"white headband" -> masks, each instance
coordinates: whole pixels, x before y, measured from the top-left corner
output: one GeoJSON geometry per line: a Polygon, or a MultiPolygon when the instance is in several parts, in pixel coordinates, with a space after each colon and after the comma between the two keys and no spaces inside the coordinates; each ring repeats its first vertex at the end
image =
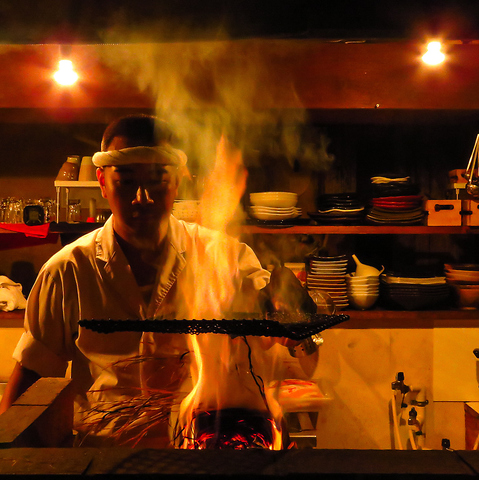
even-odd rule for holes
{"type": "Polygon", "coordinates": [[[131,147],[118,150],[99,152],[95,153],[92,158],[92,163],[97,167],[132,164],[137,163],[150,164],[157,163],[169,165],[174,165],[180,167],[185,166],[187,162],[187,157],[185,153],[168,145],[153,147],[146,147],[142,146],[136,147],[131,147]]]}

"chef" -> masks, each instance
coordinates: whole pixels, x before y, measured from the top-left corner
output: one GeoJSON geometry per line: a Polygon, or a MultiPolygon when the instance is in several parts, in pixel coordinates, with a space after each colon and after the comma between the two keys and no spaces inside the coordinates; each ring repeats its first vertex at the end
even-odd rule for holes
{"type": "MultiPolygon", "coordinates": [[[[0,411],[6,410],[16,398],[40,377],[64,377],[70,364],[75,398],[75,426],[78,442],[86,446],[114,445],[118,440],[116,433],[122,429],[122,420],[115,418],[105,424],[104,419],[122,402],[126,407],[131,399],[143,394],[154,371],[155,383],[166,392],[174,392],[184,380],[188,369],[188,348],[184,336],[172,333],[154,337],[154,363],[147,367],[145,350],[151,358],[152,343],[140,332],[117,332],[104,335],[78,326],[81,319],[173,319],[188,318],[190,301],[195,298],[195,285],[191,281],[195,268],[208,269],[208,258],[227,252],[230,280],[234,289],[224,309],[252,298],[269,283],[269,273],[263,269],[253,251],[247,246],[230,237],[194,224],[179,221],[170,214],[187,161],[186,155],[173,145],[173,136],[167,124],[152,116],[134,115],[120,118],[108,126],[102,138],[101,151],[93,156],[102,195],[108,201],[112,214],[103,227],[85,235],[62,249],[45,263],[28,298],[25,316],[25,331],[13,354],[17,362],[2,400],[0,411]]],[[[156,423],[142,439],[142,445],[169,446],[168,417],[156,423]]],[[[209,275],[209,291],[214,292],[223,288],[219,275],[209,275]]],[[[196,297],[195,315],[210,315],[208,304],[202,312],[196,297]]]]}

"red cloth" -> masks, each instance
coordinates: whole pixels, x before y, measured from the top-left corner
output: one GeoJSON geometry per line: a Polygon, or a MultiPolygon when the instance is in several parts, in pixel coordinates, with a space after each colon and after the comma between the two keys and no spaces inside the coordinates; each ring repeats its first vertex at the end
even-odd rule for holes
{"type": "Polygon", "coordinates": [[[21,224],[0,223],[0,228],[6,230],[12,231],[25,234],[25,236],[30,237],[44,238],[48,237],[50,224],[48,223],[36,226],[28,226],[24,224],[20,223],[21,224]]]}
{"type": "Polygon", "coordinates": [[[55,244],[58,241],[59,233],[49,233],[50,224],[45,224],[37,226],[29,226],[22,224],[14,224],[0,223],[0,230],[7,230],[14,233],[5,234],[0,236],[0,250],[6,250],[16,248],[28,247],[51,243],[55,244]]]}

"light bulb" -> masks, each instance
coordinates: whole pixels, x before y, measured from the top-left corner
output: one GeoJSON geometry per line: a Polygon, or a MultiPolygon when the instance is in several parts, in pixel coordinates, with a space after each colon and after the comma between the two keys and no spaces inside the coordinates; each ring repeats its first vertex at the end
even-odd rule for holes
{"type": "Polygon", "coordinates": [[[59,64],[59,68],[54,74],[54,78],[57,83],[61,85],[66,86],[73,85],[78,79],[78,75],[73,69],[73,63],[69,60],[60,60],[59,64]]]}
{"type": "Polygon", "coordinates": [[[423,62],[429,65],[437,65],[441,63],[445,60],[445,55],[441,51],[441,43],[437,41],[432,41],[427,46],[427,51],[422,57],[423,62]]]}

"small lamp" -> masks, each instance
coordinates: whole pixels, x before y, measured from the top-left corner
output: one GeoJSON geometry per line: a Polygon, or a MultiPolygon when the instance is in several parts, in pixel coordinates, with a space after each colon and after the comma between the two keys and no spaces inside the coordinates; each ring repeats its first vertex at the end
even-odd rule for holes
{"type": "Polygon", "coordinates": [[[441,63],[445,60],[445,55],[441,50],[442,44],[438,41],[431,41],[427,46],[427,51],[422,57],[423,62],[427,64],[432,66],[437,65],[441,63]]]}
{"type": "Polygon", "coordinates": [[[71,46],[60,45],[61,58],[59,62],[59,66],[58,70],[54,73],[53,77],[58,84],[64,86],[70,86],[74,84],[79,78],[78,74],[74,70],[73,63],[69,58],[71,51],[71,46]]]}

